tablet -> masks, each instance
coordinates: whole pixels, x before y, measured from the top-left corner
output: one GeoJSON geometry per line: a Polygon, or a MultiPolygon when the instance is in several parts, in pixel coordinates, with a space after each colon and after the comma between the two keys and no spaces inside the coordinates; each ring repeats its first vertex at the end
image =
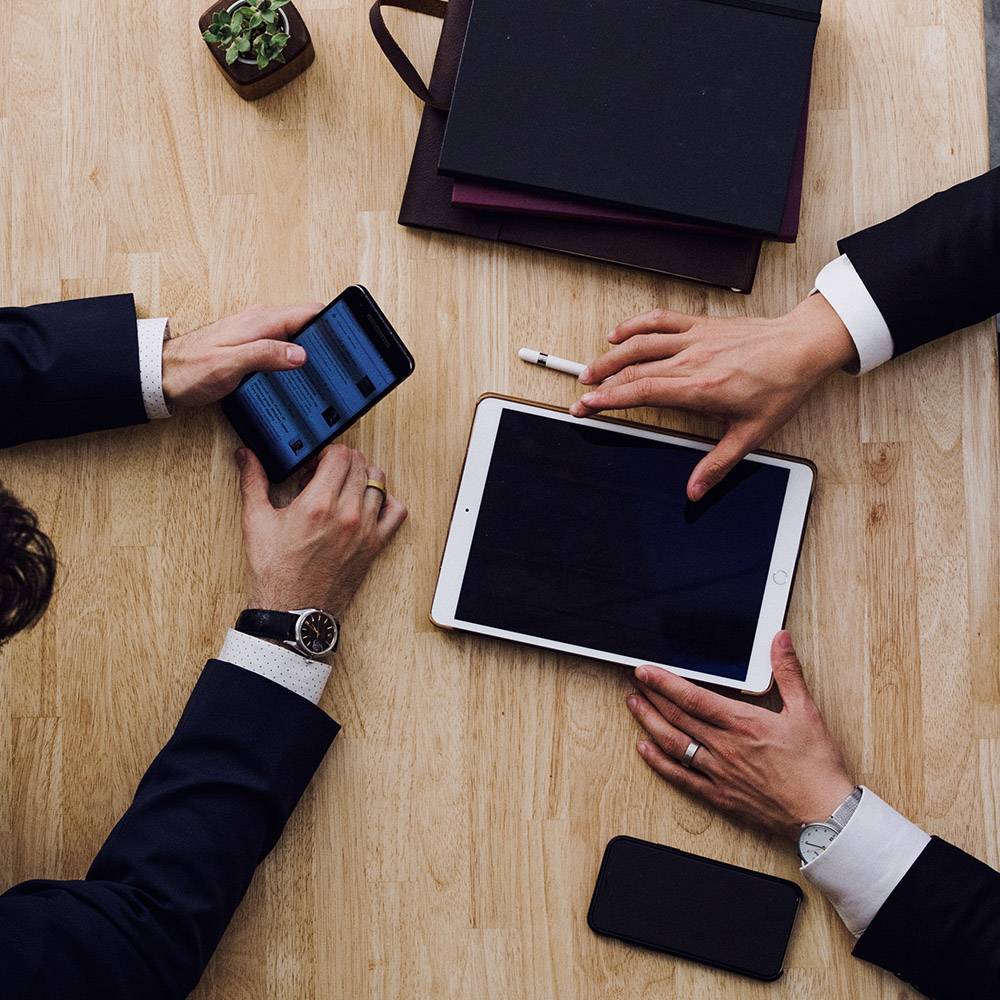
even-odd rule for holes
{"type": "Polygon", "coordinates": [[[684,492],[691,470],[713,443],[677,433],[602,417],[579,419],[553,407],[489,395],[478,402],[430,615],[434,624],[626,665],[657,664],[692,679],[760,693],[771,685],[770,641],[784,622],[815,475],[807,460],[764,453],[752,453],[698,503],[688,501],[684,492]]]}

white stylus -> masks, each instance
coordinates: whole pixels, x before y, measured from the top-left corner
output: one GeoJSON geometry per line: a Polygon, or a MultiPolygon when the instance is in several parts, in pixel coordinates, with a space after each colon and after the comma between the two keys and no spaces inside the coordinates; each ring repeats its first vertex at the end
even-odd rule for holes
{"type": "Polygon", "coordinates": [[[521,348],[518,353],[519,358],[528,363],[537,365],[577,377],[587,368],[585,364],[580,363],[525,348],[521,348]]]}

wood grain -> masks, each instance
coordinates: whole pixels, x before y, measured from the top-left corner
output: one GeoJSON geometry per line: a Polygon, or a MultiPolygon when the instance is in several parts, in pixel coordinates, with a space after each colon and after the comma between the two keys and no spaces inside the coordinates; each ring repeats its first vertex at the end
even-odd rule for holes
{"type": "MultiPolygon", "coordinates": [[[[595,938],[584,918],[605,841],[624,832],[798,880],[795,854],[784,844],[733,825],[664,785],[638,761],[624,675],[591,662],[439,631],[426,620],[475,398],[492,390],[567,406],[577,395],[573,381],[519,364],[515,349],[528,344],[581,360],[598,354],[613,323],[655,305],[733,315],[775,315],[800,300],[842,236],[987,167],[982,11],[978,0],[826,0],[817,41],[801,236],[796,246],[768,245],[750,297],[583,261],[401,229],[394,223],[420,110],[369,37],[366,3],[315,0],[299,4],[316,45],[316,64],[286,89],[249,105],[220,80],[195,26],[202,5],[154,3],[144,8],[162,42],[137,52],[119,5],[0,0],[7,39],[0,67],[0,302],[20,304],[116,291],[134,291],[141,315],[168,315],[179,334],[256,301],[327,300],[354,280],[369,286],[415,353],[418,373],[345,437],[383,467],[412,515],[357,597],[323,704],[345,727],[272,856],[266,861],[195,995],[200,998],[428,998],[574,1000],[659,997],[899,997],[907,992],[894,978],[850,958],[851,935],[810,887],[781,982],[762,985],[595,938]]],[[[815,459],[820,479],[789,620],[817,698],[859,776],[919,822],[997,865],[1000,740],[997,354],[989,323],[930,345],[861,379],[834,377],[770,444],[815,459]]],[[[0,454],[0,478],[35,507],[61,553],[59,591],[41,626],[6,647],[0,662],[0,883],[33,876],[81,878],[243,601],[234,437],[216,410],[138,428],[22,447],[0,454]]],[[[389,24],[426,74],[439,22],[389,10],[389,24]]],[[[674,412],[629,414],[692,432],[713,431],[711,421],[674,412]]]]}

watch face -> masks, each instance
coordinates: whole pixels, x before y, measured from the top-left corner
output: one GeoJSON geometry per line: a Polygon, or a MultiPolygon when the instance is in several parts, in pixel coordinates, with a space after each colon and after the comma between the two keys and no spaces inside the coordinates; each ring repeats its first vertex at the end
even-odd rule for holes
{"type": "Polygon", "coordinates": [[[338,631],[337,623],[330,615],[320,611],[313,611],[302,620],[299,632],[299,639],[302,645],[313,655],[323,655],[331,650],[336,642],[338,631]]]}
{"type": "Polygon", "coordinates": [[[804,863],[808,863],[821,856],[837,837],[838,831],[831,827],[824,824],[810,824],[801,832],[799,839],[799,853],[804,863]]]}

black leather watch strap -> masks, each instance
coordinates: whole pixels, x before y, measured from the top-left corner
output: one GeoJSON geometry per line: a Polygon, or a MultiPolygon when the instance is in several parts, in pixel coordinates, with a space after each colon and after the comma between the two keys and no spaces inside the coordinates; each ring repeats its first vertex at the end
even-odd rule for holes
{"type": "Polygon", "coordinates": [[[284,641],[295,639],[295,626],[299,616],[295,613],[261,609],[245,609],[239,616],[235,625],[235,630],[259,637],[284,641]]]}

